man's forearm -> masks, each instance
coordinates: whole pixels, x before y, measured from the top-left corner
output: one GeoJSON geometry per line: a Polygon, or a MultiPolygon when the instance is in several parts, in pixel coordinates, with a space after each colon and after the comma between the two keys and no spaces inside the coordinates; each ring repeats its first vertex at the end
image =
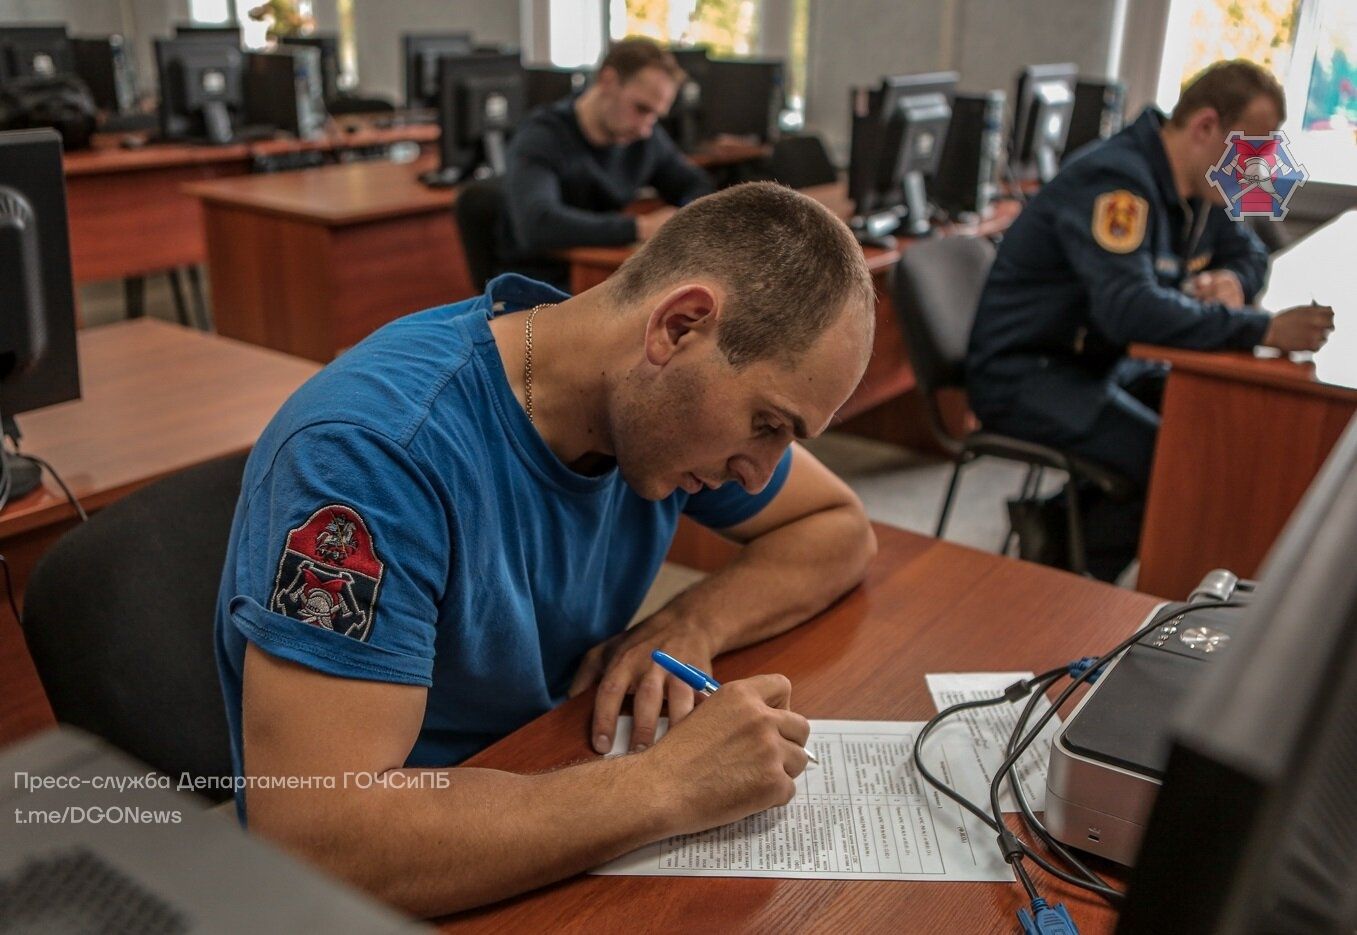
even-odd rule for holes
{"type": "Polygon", "coordinates": [[[251,828],[394,905],[424,917],[441,915],[505,898],[578,873],[669,834],[672,806],[648,777],[642,778],[639,758],[627,757],[587,763],[544,774],[520,775],[484,769],[392,770],[366,789],[250,791],[248,802],[251,828]]]}
{"type": "Polygon", "coordinates": [[[815,513],[783,526],[747,544],[730,564],[676,597],[660,613],[675,613],[706,628],[713,638],[713,656],[777,635],[815,615],[861,581],[876,551],[875,537],[865,516],[855,507],[843,507],[815,513]]]}

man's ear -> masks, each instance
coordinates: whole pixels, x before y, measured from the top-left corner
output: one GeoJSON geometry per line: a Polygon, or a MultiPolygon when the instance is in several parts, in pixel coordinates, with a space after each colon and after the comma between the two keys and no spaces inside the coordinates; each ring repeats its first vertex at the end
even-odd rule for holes
{"type": "Polygon", "coordinates": [[[683,348],[704,337],[714,339],[720,311],[720,299],[715,289],[705,284],[689,283],[677,287],[658,297],[646,324],[645,349],[647,361],[654,366],[664,366],[683,348]]]}
{"type": "Polygon", "coordinates": [[[1223,127],[1218,111],[1212,107],[1203,107],[1192,115],[1189,125],[1198,141],[1205,142],[1223,141],[1227,132],[1227,128],[1223,127]]]}

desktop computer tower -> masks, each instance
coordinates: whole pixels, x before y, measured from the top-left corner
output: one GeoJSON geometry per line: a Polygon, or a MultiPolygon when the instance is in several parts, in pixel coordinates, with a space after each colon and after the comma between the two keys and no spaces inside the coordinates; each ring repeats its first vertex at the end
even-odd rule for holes
{"type": "Polygon", "coordinates": [[[952,104],[952,115],[937,170],[928,183],[930,199],[949,215],[968,213],[982,214],[996,196],[1002,154],[1005,95],[1003,91],[994,90],[976,94],[957,93],[952,104]]]}
{"type": "Polygon", "coordinates": [[[272,126],[303,139],[321,135],[328,115],[325,106],[321,56],[320,49],[304,46],[281,46],[274,52],[248,54],[245,66],[244,87],[246,124],[272,126]]]}
{"type": "Polygon", "coordinates": [[[134,67],[126,44],[121,36],[111,35],[97,38],[75,38],[71,40],[77,74],[88,86],[99,110],[111,114],[125,114],[135,109],[137,92],[134,67]]]}

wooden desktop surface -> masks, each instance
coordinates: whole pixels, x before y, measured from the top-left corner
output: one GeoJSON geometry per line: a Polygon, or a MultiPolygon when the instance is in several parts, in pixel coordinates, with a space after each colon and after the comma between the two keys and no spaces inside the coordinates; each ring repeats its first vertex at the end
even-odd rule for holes
{"type": "MultiPolygon", "coordinates": [[[[864,585],[814,620],[779,637],[719,658],[714,675],[723,681],[768,672],[783,673],[793,680],[792,708],[810,718],[923,721],[935,713],[924,680],[926,672],[1042,670],[1110,647],[1130,633],[1156,605],[1154,598],[878,524],[879,551],[864,585]]],[[[1000,932],[1016,928],[1015,911],[1026,904],[1018,884],[818,881],[789,879],[601,877],[584,875],[506,902],[445,920],[446,931],[665,931],[752,932],[817,931],[1000,932]]],[[[523,772],[544,770],[593,757],[588,744],[591,692],[535,720],[465,764],[523,772]]],[[[1046,898],[1065,902],[1085,934],[1111,931],[1114,915],[1101,902],[1033,871],[1046,898]]],[[[678,545],[669,557],[683,562],[687,556],[678,545]]]]}
{"type": "MultiPolygon", "coordinates": [[[[24,451],[44,457],[59,473],[90,513],[164,475],[249,448],[283,401],[319,367],[313,363],[148,318],[83,330],[77,335],[83,398],[19,416],[24,451]]],[[[0,550],[11,567],[17,602],[36,560],[61,534],[75,525],[73,509],[49,475],[44,474],[43,487],[0,510],[0,550]]],[[[0,606],[0,741],[10,740],[53,723],[17,626],[5,604],[0,606]]]]}
{"type": "Polygon", "coordinates": [[[1198,352],[1151,346],[1133,346],[1132,355],[1171,363],[1142,533],[1138,585],[1143,591],[1181,600],[1210,568],[1224,567],[1244,576],[1255,575],[1267,552],[1357,408],[1357,280],[1352,276],[1351,257],[1357,238],[1357,211],[1348,211],[1274,257],[1268,287],[1258,304],[1274,311],[1316,300],[1334,307],[1336,329],[1320,352],[1289,359],[1267,352],[1198,352]]]}
{"type": "Polygon", "coordinates": [[[334,227],[428,212],[448,212],[455,200],[455,189],[431,188],[419,182],[419,172],[436,166],[436,159],[427,157],[415,165],[377,162],[329,166],[304,171],[234,177],[183,185],[183,192],[210,205],[236,208],[282,218],[334,227]]]}
{"type": "Polygon", "coordinates": [[[324,137],[313,141],[273,140],[215,146],[158,142],[130,149],[120,146],[127,134],[96,134],[91,149],[64,154],[73,272],[77,283],[138,276],[202,262],[206,255],[200,203],[180,190],[185,183],[247,174],[252,157],[308,150],[343,150],[408,141],[428,145],[437,139],[438,126],[418,125],[378,128],[370,120],[351,119],[333,125],[324,137]]]}

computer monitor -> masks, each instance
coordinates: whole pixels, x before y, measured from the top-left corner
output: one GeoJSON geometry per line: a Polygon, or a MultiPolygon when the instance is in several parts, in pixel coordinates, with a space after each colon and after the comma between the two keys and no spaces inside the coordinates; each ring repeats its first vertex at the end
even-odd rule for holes
{"type": "Polygon", "coordinates": [[[470,56],[474,50],[471,34],[467,32],[437,34],[404,34],[401,38],[404,69],[406,106],[412,109],[438,107],[438,63],[441,56],[470,56]]]}
{"type": "Polygon", "coordinates": [[[31,77],[48,77],[75,74],[75,60],[66,26],[61,24],[45,24],[29,26],[0,26],[0,79],[11,79],[31,77]]]}
{"type": "Polygon", "coordinates": [[[667,49],[686,74],[685,80],[678,90],[668,114],[659,121],[662,127],[684,152],[691,153],[697,150],[709,135],[705,128],[704,98],[710,61],[707,46],[673,47],[667,49]]]}
{"type": "Polygon", "coordinates": [[[850,225],[861,241],[870,244],[884,242],[902,228],[912,236],[924,236],[930,231],[930,218],[924,178],[936,170],[951,118],[951,103],[959,76],[954,71],[886,77],[879,88],[854,90],[849,180],[849,195],[856,209],[850,225]]]}
{"type": "Polygon", "coordinates": [[[1357,918],[1357,799],[1352,786],[1357,757],[1357,572],[1357,423],[1354,419],[1340,439],[1264,563],[1245,627],[1236,632],[1229,649],[1176,712],[1163,784],[1148,823],[1117,930],[1120,935],[1173,932],[1261,935],[1353,933],[1357,918]]]}
{"type": "Polygon", "coordinates": [[[544,106],[549,106],[565,98],[578,96],[586,87],[593,74],[593,69],[570,69],[550,67],[528,67],[523,69],[525,85],[525,105],[529,111],[544,106]]]}
{"type": "Polygon", "coordinates": [[[127,44],[119,34],[92,38],[73,38],[71,42],[76,73],[88,86],[97,107],[107,114],[126,114],[135,110],[137,93],[135,70],[127,44]]]}
{"type": "Polygon", "coordinates": [[[506,170],[505,154],[507,137],[524,114],[526,95],[523,70],[518,53],[500,55],[478,54],[461,57],[445,57],[439,60],[440,169],[423,177],[426,183],[435,186],[451,186],[476,175],[502,175],[506,170]]]}
{"type": "Polygon", "coordinates": [[[339,41],[337,33],[314,33],[306,36],[287,36],[280,39],[280,45],[316,48],[320,54],[320,73],[324,98],[327,105],[340,97],[339,78],[340,74],[339,57],[339,41]]]}
{"type": "Polygon", "coordinates": [[[1076,84],[1066,140],[1063,149],[1061,162],[1088,144],[1109,137],[1120,130],[1123,124],[1126,88],[1122,82],[1114,80],[1079,80],[1076,84]]]}
{"type": "Polygon", "coordinates": [[[309,46],[280,44],[273,52],[247,52],[245,59],[244,86],[245,122],[249,125],[284,131],[299,139],[310,139],[322,136],[328,118],[323,89],[321,51],[309,46]]]}
{"type": "Polygon", "coordinates": [[[217,42],[226,41],[234,42],[237,47],[243,47],[243,36],[241,26],[232,24],[216,25],[190,24],[177,24],[174,29],[174,38],[179,39],[200,39],[217,42]]]}
{"type": "Polygon", "coordinates": [[[779,117],[785,105],[784,84],[784,68],[782,60],[738,59],[709,59],[704,67],[705,77],[701,83],[702,132],[708,138],[724,134],[754,138],[761,142],[769,142],[777,137],[779,117]]]}
{"type": "MultiPolygon", "coordinates": [[[[50,128],[31,130],[0,132],[0,269],[7,271],[0,279],[0,423],[6,436],[18,440],[16,415],[80,397],[75,332],[75,314],[60,134],[50,128]]],[[[8,498],[19,497],[41,483],[35,463],[4,455],[9,482],[8,498]]]]}
{"type": "Polygon", "coordinates": [[[1014,172],[1025,178],[1037,178],[1044,183],[1054,177],[1058,169],[1060,156],[1065,146],[1073,104],[1077,67],[1069,63],[1028,66],[1019,73],[1014,104],[1013,132],[1010,147],[1009,163],[1014,172]]]}
{"type": "Polygon", "coordinates": [[[199,140],[215,144],[231,142],[244,105],[242,72],[245,54],[228,37],[214,40],[201,38],[185,39],[156,39],[154,44],[160,90],[160,120],[161,136],[170,140],[199,140]]]}

